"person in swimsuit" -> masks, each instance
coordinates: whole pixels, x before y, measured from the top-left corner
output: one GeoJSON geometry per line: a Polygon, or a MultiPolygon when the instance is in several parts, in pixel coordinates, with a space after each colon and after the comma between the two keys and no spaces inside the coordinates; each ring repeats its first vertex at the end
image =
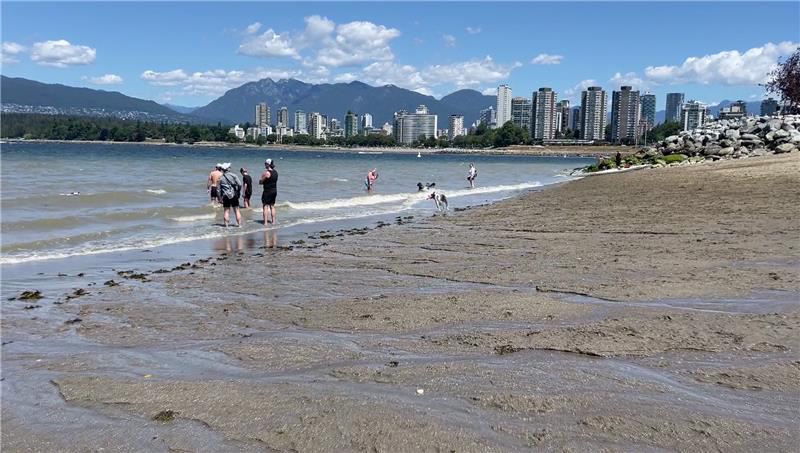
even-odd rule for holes
{"type": "Polygon", "coordinates": [[[240,172],[242,176],[243,192],[243,208],[250,208],[250,200],[252,193],[252,179],[245,167],[240,168],[240,172]]]}
{"type": "Polygon", "coordinates": [[[218,189],[219,181],[222,174],[221,168],[221,164],[217,163],[213,170],[209,173],[207,184],[207,192],[209,193],[210,197],[212,203],[217,204],[221,203],[218,189]]]}
{"type": "Polygon", "coordinates": [[[470,188],[474,188],[474,181],[477,176],[477,170],[472,162],[471,164],[470,162],[467,179],[470,185],[470,188]]]}
{"type": "Polygon", "coordinates": [[[372,187],[373,186],[375,181],[378,177],[378,173],[376,169],[372,169],[372,170],[368,172],[365,182],[366,187],[368,191],[371,191],[372,187]]]}
{"type": "Polygon", "coordinates": [[[262,174],[259,182],[263,187],[263,192],[261,197],[263,208],[263,218],[264,224],[275,223],[276,216],[275,207],[274,207],[277,195],[277,190],[278,174],[272,159],[267,159],[265,162],[265,170],[262,174]]]}

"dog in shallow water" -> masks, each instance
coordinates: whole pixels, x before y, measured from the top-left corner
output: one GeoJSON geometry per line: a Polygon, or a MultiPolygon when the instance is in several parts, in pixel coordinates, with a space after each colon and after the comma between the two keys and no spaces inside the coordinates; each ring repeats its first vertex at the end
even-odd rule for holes
{"type": "Polygon", "coordinates": [[[448,211],[448,202],[446,196],[442,193],[432,192],[428,197],[428,199],[433,199],[439,212],[444,213],[448,211]]]}

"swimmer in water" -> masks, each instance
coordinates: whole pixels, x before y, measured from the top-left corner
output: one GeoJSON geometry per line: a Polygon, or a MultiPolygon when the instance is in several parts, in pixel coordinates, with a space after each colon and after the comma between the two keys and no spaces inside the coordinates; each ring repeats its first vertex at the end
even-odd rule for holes
{"type": "Polygon", "coordinates": [[[470,188],[474,188],[474,181],[477,176],[477,170],[472,162],[471,164],[470,162],[467,179],[470,185],[470,188]]]}
{"type": "Polygon", "coordinates": [[[377,170],[375,168],[368,172],[365,182],[365,183],[367,190],[367,191],[371,191],[372,187],[379,176],[377,170]]]}

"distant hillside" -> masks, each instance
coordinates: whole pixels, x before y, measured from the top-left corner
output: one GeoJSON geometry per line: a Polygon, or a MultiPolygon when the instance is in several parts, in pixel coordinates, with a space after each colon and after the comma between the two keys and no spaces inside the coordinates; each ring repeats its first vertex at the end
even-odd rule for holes
{"type": "Polygon", "coordinates": [[[439,128],[447,128],[447,116],[455,113],[464,114],[466,126],[477,120],[480,110],[495,104],[495,96],[485,96],[474,90],[461,90],[438,100],[432,97],[392,85],[375,87],[356,81],[348,83],[326,84],[310,84],[294,79],[283,79],[276,81],[264,79],[254,82],[250,82],[227,92],[221,97],[191,113],[199,118],[222,118],[230,122],[245,122],[254,120],[254,106],[260,102],[267,102],[271,110],[272,122],[276,122],[276,110],[285,105],[289,110],[291,125],[296,110],[302,110],[307,113],[316,111],[342,120],[348,110],[358,113],[370,113],[373,117],[373,124],[378,125],[392,121],[394,112],[402,109],[411,110],[422,104],[426,105],[432,113],[439,115],[439,128]]]}
{"type": "Polygon", "coordinates": [[[187,107],[166,103],[162,105],[176,112],[184,114],[189,114],[198,109],[200,107],[187,107]]]}
{"type": "Polygon", "coordinates": [[[57,84],[47,84],[27,79],[2,76],[0,80],[0,102],[2,102],[4,111],[21,111],[32,113],[69,114],[111,116],[157,120],[188,121],[192,119],[153,101],[130,97],[117,92],[74,87],[57,84]]]}

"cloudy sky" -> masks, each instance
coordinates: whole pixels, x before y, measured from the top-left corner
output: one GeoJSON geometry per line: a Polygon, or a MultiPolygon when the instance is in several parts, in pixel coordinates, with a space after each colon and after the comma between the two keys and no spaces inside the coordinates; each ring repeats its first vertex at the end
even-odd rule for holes
{"type": "Polygon", "coordinates": [[[657,94],[659,110],[664,108],[664,92],[682,91],[690,98],[714,103],[723,99],[761,100],[764,91],[759,85],[780,56],[790,54],[800,43],[800,7],[797,2],[673,3],[470,2],[374,3],[309,2],[281,3],[148,2],[142,3],[89,2],[23,3],[2,2],[2,75],[117,91],[133,96],[187,106],[203,105],[246,81],[293,77],[310,83],[331,83],[358,80],[374,85],[394,84],[438,97],[464,87],[494,94],[497,84],[509,83],[515,96],[530,96],[538,87],[553,87],[560,97],[575,100],[584,86],[599,85],[610,90],[626,84],[657,94]]]}

